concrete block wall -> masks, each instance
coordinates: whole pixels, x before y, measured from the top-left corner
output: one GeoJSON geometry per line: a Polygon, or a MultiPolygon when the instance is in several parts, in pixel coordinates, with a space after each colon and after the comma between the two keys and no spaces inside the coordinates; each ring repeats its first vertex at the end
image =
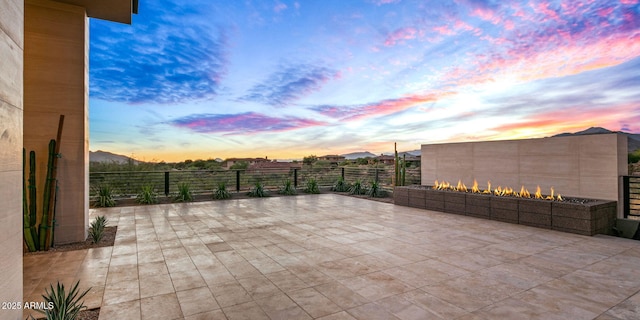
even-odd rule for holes
{"type": "MultiPolygon", "coordinates": [[[[23,293],[22,274],[22,153],[23,140],[22,136],[23,126],[23,83],[24,19],[24,0],[0,0],[0,155],[0,251],[3,255],[0,259],[0,302],[21,302],[23,293]]],[[[22,310],[0,310],[0,319],[22,319],[22,310]]]]}
{"type": "MultiPolygon", "coordinates": [[[[603,134],[532,139],[421,145],[421,179],[423,185],[432,185],[435,180],[446,180],[455,185],[459,179],[470,188],[475,178],[481,189],[487,187],[487,181],[491,181],[493,187],[500,185],[518,190],[524,185],[531,193],[535,192],[536,186],[540,186],[544,194],[548,194],[551,187],[564,196],[611,200],[621,202],[621,186],[619,177],[628,173],[627,162],[627,137],[620,134],[603,134]]],[[[622,217],[622,206],[618,206],[618,215],[622,217]]]]}
{"type": "Polygon", "coordinates": [[[58,174],[59,190],[56,217],[55,242],[57,244],[86,240],[88,223],[88,138],[88,21],[85,8],[47,0],[27,0],[25,5],[24,98],[24,145],[27,151],[34,150],[37,157],[38,208],[42,208],[42,192],[47,169],[46,164],[49,140],[56,138],[59,118],[61,114],[65,116],[60,152],[62,156],[58,161],[58,174]]]}

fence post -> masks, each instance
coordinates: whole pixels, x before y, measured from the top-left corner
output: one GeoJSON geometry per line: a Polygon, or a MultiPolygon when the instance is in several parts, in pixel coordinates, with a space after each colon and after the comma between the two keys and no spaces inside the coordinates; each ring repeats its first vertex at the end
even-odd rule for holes
{"type": "Polygon", "coordinates": [[[169,189],[170,191],[169,184],[169,171],[165,171],[164,176],[164,190],[165,196],[169,197],[169,189]]]}
{"type": "Polygon", "coordinates": [[[630,177],[628,176],[623,176],[623,204],[624,216],[625,220],[629,216],[630,212],[630,177]]]}
{"type": "Polygon", "coordinates": [[[236,170],[236,192],[239,192],[240,190],[240,170],[236,170]]]}
{"type": "Polygon", "coordinates": [[[378,168],[375,168],[375,182],[378,183],[379,181],[379,172],[378,168]]]}
{"type": "Polygon", "coordinates": [[[341,169],[341,177],[343,181],[345,178],[345,169],[343,166],[341,169]]]}
{"type": "Polygon", "coordinates": [[[297,176],[298,178],[297,172],[298,168],[294,168],[294,188],[297,188],[298,184],[298,183],[297,176]]]}

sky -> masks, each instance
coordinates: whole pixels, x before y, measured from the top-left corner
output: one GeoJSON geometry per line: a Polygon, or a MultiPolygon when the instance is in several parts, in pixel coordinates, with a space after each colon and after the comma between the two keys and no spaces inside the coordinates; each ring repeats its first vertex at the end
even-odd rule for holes
{"type": "Polygon", "coordinates": [[[131,25],[90,19],[89,101],[90,105],[90,149],[109,151],[147,161],[175,161],[238,157],[267,157],[271,159],[300,159],[305,156],[368,151],[376,154],[393,151],[395,141],[400,151],[420,149],[420,144],[536,138],[598,126],[613,130],[640,134],[640,0],[527,0],[523,1],[461,0],[295,0],[191,0],[142,0],[131,25]]]}

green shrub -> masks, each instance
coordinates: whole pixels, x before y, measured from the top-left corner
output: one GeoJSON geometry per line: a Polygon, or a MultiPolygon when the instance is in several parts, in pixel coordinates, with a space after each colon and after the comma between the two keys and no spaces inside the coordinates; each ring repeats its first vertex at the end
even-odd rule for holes
{"type": "Polygon", "coordinates": [[[320,192],[317,180],[315,178],[311,178],[306,181],[306,186],[304,190],[305,193],[314,194],[319,194],[320,192]]]}
{"type": "Polygon", "coordinates": [[[178,194],[176,198],[174,200],[177,202],[188,202],[193,201],[193,196],[190,185],[189,183],[179,183],[178,186],[178,194]]]}
{"type": "Polygon", "coordinates": [[[267,197],[268,195],[267,191],[264,189],[264,185],[260,182],[256,182],[253,188],[249,191],[248,195],[252,197],[267,197]]]}
{"type": "Polygon", "coordinates": [[[98,216],[93,222],[92,221],[88,230],[89,236],[93,243],[97,243],[102,239],[107,222],[107,219],[103,216],[98,216]]]}
{"type": "Polygon", "coordinates": [[[218,185],[217,189],[214,191],[213,196],[214,199],[222,200],[231,198],[231,194],[226,188],[226,183],[221,181],[218,185]]]}
{"type": "Polygon", "coordinates": [[[152,185],[146,185],[141,187],[141,190],[136,197],[136,201],[141,204],[153,204],[158,203],[157,194],[154,189],[152,185]]]}
{"type": "Polygon", "coordinates": [[[638,149],[628,154],[628,163],[635,163],[640,161],[640,149],[638,149]]]}
{"type": "MultiPolygon", "coordinates": [[[[78,290],[79,282],[78,280],[71,290],[66,294],[64,285],[58,282],[56,288],[51,284],[49,289],[45,289],[45,294],[42,296],[48,308],[43,310],[36,309],[35,311],[45,315],[45,319],[50,320],[73,320],[77,318],[80,311],[87,308],[81,299],[89,292],[90,288],[80,294],[78,290]]],[[[30,319],[34,319],[32,315],[30,319]]]]}
{"type": "Polygon", "coordinates": [[[339,178],[334,184],[331,189],[332,191],[341,192],[345,192],[349,191],[349,186],[346,182],[342,176],[339,177],[339,178]]]}
{"type": "Polygon", "coordinates": [[[294,195],[297,193],[294,186],[293,185],[292,181],[289,179],[287,179],[284,183],[284,184],[279,191],[280,194],[287,195],[294,195]]]}
{"type": "Polygon", "coordinates": [[[97,197],[94,203],[94,207],[113,207],[117,204],[113,198],[114,189],[110,185],[106,184],[102,184],[97,187],[97,197]]]}
{"type": "Polygon", "coordinates": [[[350,189],[349,190],[350,194],[355,195],[365,195],[366,193],[366,189],[365,187],[360,180],[356,180],[352,185],[350,189]]]}
{"type": "Polygon", "coordinates": [[[384,190],[381,189],[378,182],[376,181],[372,181],[367,191],[367,195],[371,197],[383,197],[386,195],[385,194],[384,190]]]}

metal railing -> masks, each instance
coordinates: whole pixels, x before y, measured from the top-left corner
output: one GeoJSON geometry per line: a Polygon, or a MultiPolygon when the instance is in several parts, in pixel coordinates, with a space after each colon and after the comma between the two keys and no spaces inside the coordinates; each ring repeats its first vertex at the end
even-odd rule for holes
{"type": "MultiPolygon", "coordinates": [[[[286,180],[290,180],[296,188],[304,188],[309,179],[315,179],[320,187],[330,187],[342,176],[349,184],[359,180],[366,184],[376,180],[382,187],[391,188],[394,168],[325,167],[318,168],[267,169],[251,170],[211,170],[137,171],[113,172],[91,172],[89,176],[92,197],[99,185],[110,185],[116,197],[131,197],[137,195],[144,186],[150,186],[158,192],[167,196],[178,193],[178,184],[187,183],[194,194],[201,194],[210,193],[217,188],[219,183],[224,182],[229,191],[241,192],[250,190],[257,182],[262,183],[266,189],[276,190],[283,186],[286,180]]],[[[420,168],[407,168],[405,181],[407,185],[420,184],[420,168]]]]}
{"type": "Polygon", "coordinates": [[[640,219],[640,176],[623,176],[623,198],[624,214],[624,218],[640,219]]]}

